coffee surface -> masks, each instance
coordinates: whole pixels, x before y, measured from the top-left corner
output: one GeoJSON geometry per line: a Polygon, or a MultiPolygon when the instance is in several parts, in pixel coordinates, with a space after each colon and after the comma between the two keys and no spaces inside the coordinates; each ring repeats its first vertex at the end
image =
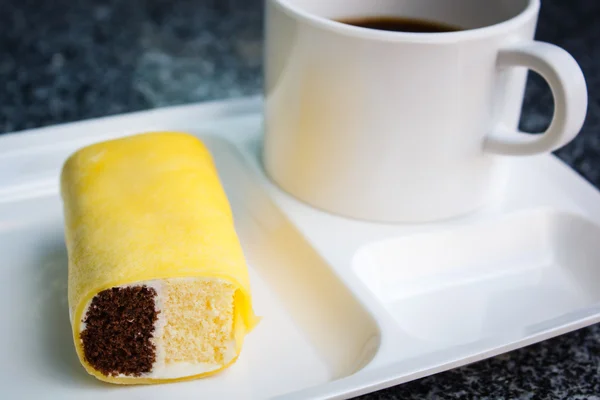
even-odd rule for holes
{"type": "Polygon", "coordinates": [[[371,29],[388,31],[422,33],[432,33],[453,32],[463,30],[453,25],[441,22],[415,18],[393,17],[385,16],[387,17],[359,17],[336,20],[349,25],[371,29]]]}

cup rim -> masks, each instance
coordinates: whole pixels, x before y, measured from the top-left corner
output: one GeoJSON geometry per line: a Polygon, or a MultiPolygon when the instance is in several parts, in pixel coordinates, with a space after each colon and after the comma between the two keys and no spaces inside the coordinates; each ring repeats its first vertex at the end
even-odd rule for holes
{"type": "Polygon", "coordinates": [[[291,17],[300,19],[304,22],[314,26],[347,36],[380,41],[403,42],[444,43],[489,37],[499,33],[505,32],[529,20],[538,13],[540,6],[540,0],[528,0],[527,6],[518,14],[508,19],[498,23],[478,28],[451,32],[425,33],[386,31],[372,29],[354,26],[309,13],[294,5],[290,4],[288,0],[269,0],[291,17]]]}

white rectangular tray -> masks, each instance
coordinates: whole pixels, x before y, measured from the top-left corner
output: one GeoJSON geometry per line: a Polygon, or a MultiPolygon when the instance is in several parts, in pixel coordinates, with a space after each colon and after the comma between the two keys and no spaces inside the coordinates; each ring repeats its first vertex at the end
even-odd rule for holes
{"type": "Polygon", "coordinates": [[[375,224],[350,220],[317,211],[282,193],[267,180],[260,166],[261,104],[259,98],[233,101],[181,106],[44,128],[0,137],[0,311],[3,317],[0,341],[5,347],[0,363],[0,393],[2,398],[89,399],[156,399],[175,398],[264,399],[346,398],[423,377],[534,343],[600,321],[600,193],[552,155],[512,159],[508,193],[490,207],[464,218],[427,225],[375,224]],[[184,130],[203,138],[211,150],[234,211],[237,230],[249,263],[256,310],[265,319],[248,338],[237,364],[215,377],[188,382],[155,386],[119,387],[102,383],[87,375],[79,364],[73,348],[66,300],[67,262],[64,246],[61,203],[58,194],[58,175],[65,158],[79,147],[93,142],[149,130],[184,130]]]}

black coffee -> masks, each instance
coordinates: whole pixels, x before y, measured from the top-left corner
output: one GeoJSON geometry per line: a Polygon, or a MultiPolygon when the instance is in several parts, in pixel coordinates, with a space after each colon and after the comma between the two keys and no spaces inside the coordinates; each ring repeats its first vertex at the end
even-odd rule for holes
{"type": "Polygon", "coordinates": [[[402,32],[430,33],[453,32],[463,30],[459,27],[444,23],[422,19],[398,17],[358,17],[338,20],[336,21],[355,26],[372,29],[379,30],[402,32]]]}

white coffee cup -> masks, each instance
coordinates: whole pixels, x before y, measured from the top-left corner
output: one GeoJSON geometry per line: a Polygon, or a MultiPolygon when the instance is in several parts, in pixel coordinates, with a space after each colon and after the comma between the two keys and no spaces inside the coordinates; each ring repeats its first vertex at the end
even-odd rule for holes
{"type": "Polygon", "coordinates": [[[441,219],[468,213],[489,203],[499,184],[498,169],[505,156],[522,156],[553,151],[571,141],[581,129],[587,110],[587,93],[584,77],[576,61],[564,50],[554,45],[533,40],[539,9],[539,0],[268,0],[266,12],[265,93],[265,139],[263,156],[266,172],[278,186],[300,200],[325,211],[353,218],[389,222],[417,222],[441,219]],[[554,96],[555,112],[549,129],[541,135],[528,135],[517,130],[527,72],[526,68],[536,71],[548,82],[554,96]],[[462,27],[464,31],[442,33],[407,33],[368,29],[342,23],[335,20],[369,16],[398,16],[438,21],[462,27]]]}

